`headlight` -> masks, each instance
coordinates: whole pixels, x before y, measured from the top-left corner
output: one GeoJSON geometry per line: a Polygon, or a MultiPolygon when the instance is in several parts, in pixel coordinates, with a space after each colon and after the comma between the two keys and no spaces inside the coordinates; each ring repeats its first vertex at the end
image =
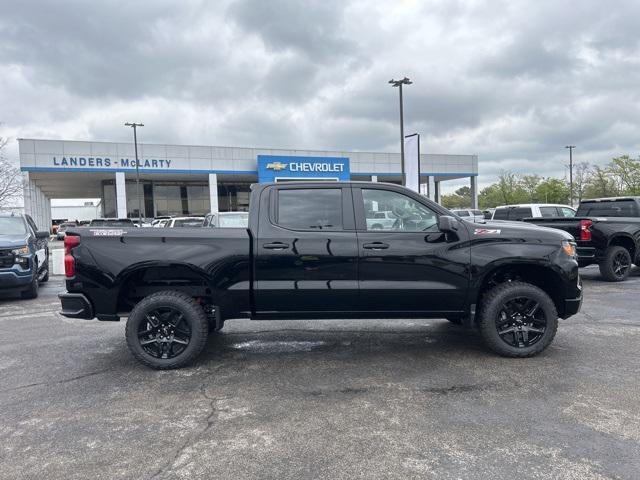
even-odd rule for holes
{"type": "Polygon", "coordinates": [[[13,249],[12,252],[15,255],[26,255],[30,253],[28,246],[24,246],[16,249],[13,249]]]}
{"type": "Polygon", "coordinates": [[[562,249],[564,253],[573,258],[577,257],[576,256],[576,243],[572,241],[568,240],[563,240],[562,243],[562,249]]]}

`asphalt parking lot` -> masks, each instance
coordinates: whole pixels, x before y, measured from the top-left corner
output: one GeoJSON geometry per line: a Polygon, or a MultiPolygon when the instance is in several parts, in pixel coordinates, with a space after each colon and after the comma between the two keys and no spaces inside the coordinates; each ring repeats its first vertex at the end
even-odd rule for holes
{"type": "Polygon", "coordinates": [[[45,479],[299,478],[537,478],[639,478],[640,467],[640,270],[622,285],[600,282],[597,268],[584,269],[585,300],[581,314],[561,323],[555,343],[539,357],[521,360],[499,358],[484,348],[477,333],[442,320],[279,322],[228,321],[222,334],[211,338],[204,355],[194,367],[161,373],[142,367],[128,353],[124,340],[124,324],[64,319],[58,315],[57,293],[64,287],[58,276],[42,287],[38,300],[0,298],[0,479],[45,479]]]}

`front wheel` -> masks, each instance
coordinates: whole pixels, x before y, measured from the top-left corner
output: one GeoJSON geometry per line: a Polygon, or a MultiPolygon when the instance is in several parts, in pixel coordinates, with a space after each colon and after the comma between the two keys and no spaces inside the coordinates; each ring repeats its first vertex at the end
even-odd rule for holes
{"type": "Polygon", "coordinates": [[[632,262],[631,256],[628,250],[620,246],[613,246],[606,249],[605,258],[599,265],[599,269],[602,276],[605,280],[612,282],[618,282],[626,280],[631,270],[632,262]]]}
{"type": "Polygon", "coordinates": [[[21,293],[22,298],[29,299],[34,299],[38,297],[39,289],[38,270],[37,261],[34,260],[33,277],[31,282],[28,288],[21,293]]]}
{"type": "Polygon", "coordinates": [[[505,357],[529,357],[540,353],[550,345],[556,334],[558,323],[558,315],[554,303],[547,293],[535,286],[524,282],[515,281],[501,284],[492,289],[485,295],[481,305],[480,332],[487,346],[495,352],[505,357]]]}
{"type": "Polygon", "coordinates": [[[129,316],[126,327],[126,340],[131,353],[142,363],[151,368],[162,370],[180,368],[192,362],[201,352],[206,344],[208,332],[208,319],[202,307],[192,298],[182,292],[172,291],[163,291],[147,296],[134,307],[129,316]]]}

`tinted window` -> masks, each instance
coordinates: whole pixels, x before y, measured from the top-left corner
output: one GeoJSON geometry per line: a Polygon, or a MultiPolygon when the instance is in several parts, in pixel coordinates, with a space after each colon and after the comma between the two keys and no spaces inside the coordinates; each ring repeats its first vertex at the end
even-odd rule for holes
{"type": "Polygon", "coordinates": [[[595,202],[588,202],[580,204],[577,212],[577,216],[591,216],[614,217],[633,217],[638,215],[637,212],[635,203],[632,199],[625,201],[595,202]]]}
{"type": "Polygon", "coordinates": [[[457,210],[453,212],[462,217],[466,217],[470,216],[468,211],[464,210],[457,210]]]}
{"type": "Polygon", "coordinates": [[[479,210],[472,210],[473,215],[483,215],[483,212],[479,210]]]}
{"type": "Polygon", "coordinates": [[[532,212],[531,208],[525,207],[520,207],[518,208],[513,208],[509,210],[509,220],[515,220],[519,221],[523,219],[523,218],[527,218],[532,217],[532,212]]]}
{"type": "Polygon", "coordinates": [[[507,208],[502,208],[500,209],[496,209],[493,216],[493,219],[502,220],[507,220],[509,215],[509,209],[507,208]]]}
{"type": "Polygon", "coordinates": [[[278,189],[278,202],[276,223],[281,226],[293,229],[314,229],[337,230],[342,229],[342,194],[341,189],[278,189]]]}
{"type": "Polygon", "coordinates": [[[557,217],[558,213],[556,207],[540,207],[540,212],[542,217],[557,217]]]}
{"type": "Polygon", "coordinates": [[[386,222],[373,224],[367,221],[367,230],[412,231],[423,231],[435,227],[437,223],[437,214],[424,205],[403,194],[395,192],[375,189],[363,189],[362,193],[365,206],[365,210],[378,211],[391,211],[394,217],[386,222]]]}

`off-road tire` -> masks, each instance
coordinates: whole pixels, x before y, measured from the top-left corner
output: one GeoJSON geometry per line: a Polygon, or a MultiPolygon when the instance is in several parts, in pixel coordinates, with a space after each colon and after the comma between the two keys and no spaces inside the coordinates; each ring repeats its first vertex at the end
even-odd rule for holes
{"type": "Polygon", "coordinates": [[[519,281],[501,283],[483,295],[480,312],[479,330],[484,341],[490,349],[501,356],[519,358],[535,356],[547,348],[554,339],[558,325],[558,314],[554,303],[547,293],[532,284],[519,281]],[[514,347],[505,342],[498,334],[496,322],[505,302],[518,297],[527,297],[538,302],[544,314],[546,321],[546,328],[542,338],[532,345],[527,347],[514,347]]]}
{"type": "Polygon", "coordinates": [[[619,246],[612,246],[606,249],[604,260],[599,263],[599,269],[602,276],[606,281],[613,282],[618,282],[626,280],[630,273],[632,266],[632,260],[629,251],[623,247],[619,246]],[[628,266],[624,272],[620,274],[616,272],[616,259],[620,257],[624,258],[628,266]]]}
{"type": "Polygon", "coordinates": [[[193,362],[202,351],[207,341],[209,327],[206,315],[202,307],[191,297],[181,292],[175,291],[161,291],[147,296],[137,303],[130,313],[127,321],[125,334],[128,347],[135,358],[148,367],[159,370],[165,370],[181,368],[193,362]],[[189,343],[183,352],[172,358],[156,358],[145,351],[140,344],[138,337],[138,327],[141,322],[146,321],[145,315],[156,308],[168,307],[178,311],[184,315],[184,321],[188,322],[191,332],[189,343]]]}

